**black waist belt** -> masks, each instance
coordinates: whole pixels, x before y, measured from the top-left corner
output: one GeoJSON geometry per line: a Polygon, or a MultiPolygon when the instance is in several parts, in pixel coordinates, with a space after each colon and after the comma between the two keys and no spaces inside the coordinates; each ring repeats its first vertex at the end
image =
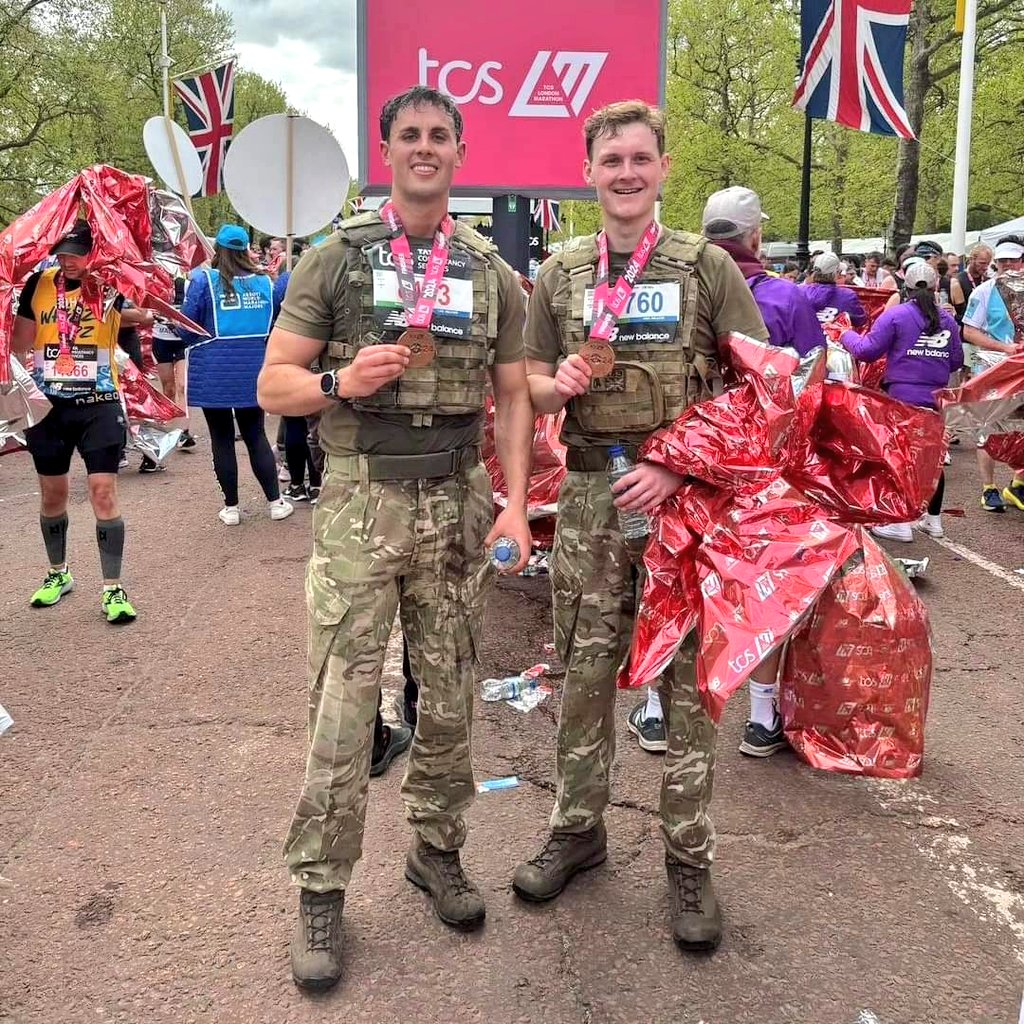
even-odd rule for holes
{"type": "Polygon", "coordinates": [[[369,480],[424,479],[449,477],[480,462],[480,449],[476,445],[445,452],[416,455],[368,455],[369,480]]]}
{"type": "MultiPolygon", "coordinates": [[[[577,472],[603,472],[607,470],[609,459],[608,448],[599,448],[579,449],[571,448],[567,449],[566,458],[566,467],[568,471],[577,472]]],[[[624,444],[623,447],[627,456],[634,462],[637,460],[638,446],[624,444]]]]}

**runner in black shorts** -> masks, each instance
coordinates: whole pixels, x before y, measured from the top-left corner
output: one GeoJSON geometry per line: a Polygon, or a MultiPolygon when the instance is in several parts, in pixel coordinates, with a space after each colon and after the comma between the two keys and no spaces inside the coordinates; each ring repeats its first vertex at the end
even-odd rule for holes
{"type": "Polygon", "coordinates": [[[38,474],[41,497],[40,525],[51,569],[30,601],[35,608],[54,605],[75,586],[66,561],[67,513],[70,463],[77,448],[86,466],[90,499],[96,518],[96,535],[104,581],[101,610],[110,623],[132,622],[137,616],[120,582],[125,528],[118,508],[117,470],[126,443],[126,424],[119,393],[115,351],[123,301],[120,295],[101,321],[80,300],[80,282],[87,274],[92,238],[88,223],[79,220],[72,231],[54,247],[60,266],[30,276],[21,293],[13,335],[13,351],[22,359],[33,353],[33,378],[52,403],[52,409],[41,422],[26,431],[26,440],[38,474]]]}

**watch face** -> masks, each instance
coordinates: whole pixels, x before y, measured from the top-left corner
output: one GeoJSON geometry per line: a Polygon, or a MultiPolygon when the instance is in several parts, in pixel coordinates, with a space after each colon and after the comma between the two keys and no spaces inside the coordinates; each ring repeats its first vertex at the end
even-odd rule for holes
{"type": "Polygon", "coordinates": [[[327,372],[322,375],[320,379],[321,392],[326,396],[334,396],[336,389],[336,379],[333,372],[327,372]]]}

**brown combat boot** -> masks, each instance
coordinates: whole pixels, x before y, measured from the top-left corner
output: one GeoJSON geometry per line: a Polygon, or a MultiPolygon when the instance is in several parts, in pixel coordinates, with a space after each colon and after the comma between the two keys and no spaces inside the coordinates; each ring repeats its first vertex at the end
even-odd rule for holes
{"type": "Polygon", "coordinates": [[[316,991],[328,990],[340,980],[342,970],[341,957],[341,920],[344,903],[344,891],[336,890],[320,893],[302,888],[300,893],[299,916],[290,946],[293,980],[300,988],[316,991]]]}
{"type": "Polygon", "coordinates": [[[690,951],[713,950],[720,943],[722,926],[720,910],[713,890],[710,869],[691,866],[666,853],[666,869],[668,878],[674,940],[680,948],[690,951]]]}
{"type": "Polygon", "coordinates": [[[533,902],[540,902],[552,899],[561,893],[573,876],[579,872],[595,867],[607,859],[607,839],[603,821],[582,833],[552,832],[540,853],[532,859],[518,866],[513,877],[513,889],[522,899],[533,902]]]}
{"type": "Polygon", "coordinates": [[[483,924],[486,912],[484,901],[477,887],[468,880],[462,868],[458,851],[443,851],[427,844],[417,837],[408,851],[405,875],[411,882],[431,895],[437,916],[445,923],[452,927],[464,930],[471,930],[483,924]]]}

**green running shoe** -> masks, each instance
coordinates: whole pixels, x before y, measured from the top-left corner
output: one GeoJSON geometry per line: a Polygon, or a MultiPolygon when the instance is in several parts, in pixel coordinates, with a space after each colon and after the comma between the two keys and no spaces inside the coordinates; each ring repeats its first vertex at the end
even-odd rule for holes
{"type": "Polygon", "coordinates": [[[52,569],[48,573],[43,584],[33,595],[30,602],[32,607],[48,607],[54,605],[67,593],[74,589],[74,581],[69,571],[52,569]]]}
{"type": "Polygon", "coordinates": [[[102,610],[110,624],[122,624],[136,620],[137,613],[128,600],[126,593],[122,587],[119,586],[104,590],[102,600],[102,610]]]}

